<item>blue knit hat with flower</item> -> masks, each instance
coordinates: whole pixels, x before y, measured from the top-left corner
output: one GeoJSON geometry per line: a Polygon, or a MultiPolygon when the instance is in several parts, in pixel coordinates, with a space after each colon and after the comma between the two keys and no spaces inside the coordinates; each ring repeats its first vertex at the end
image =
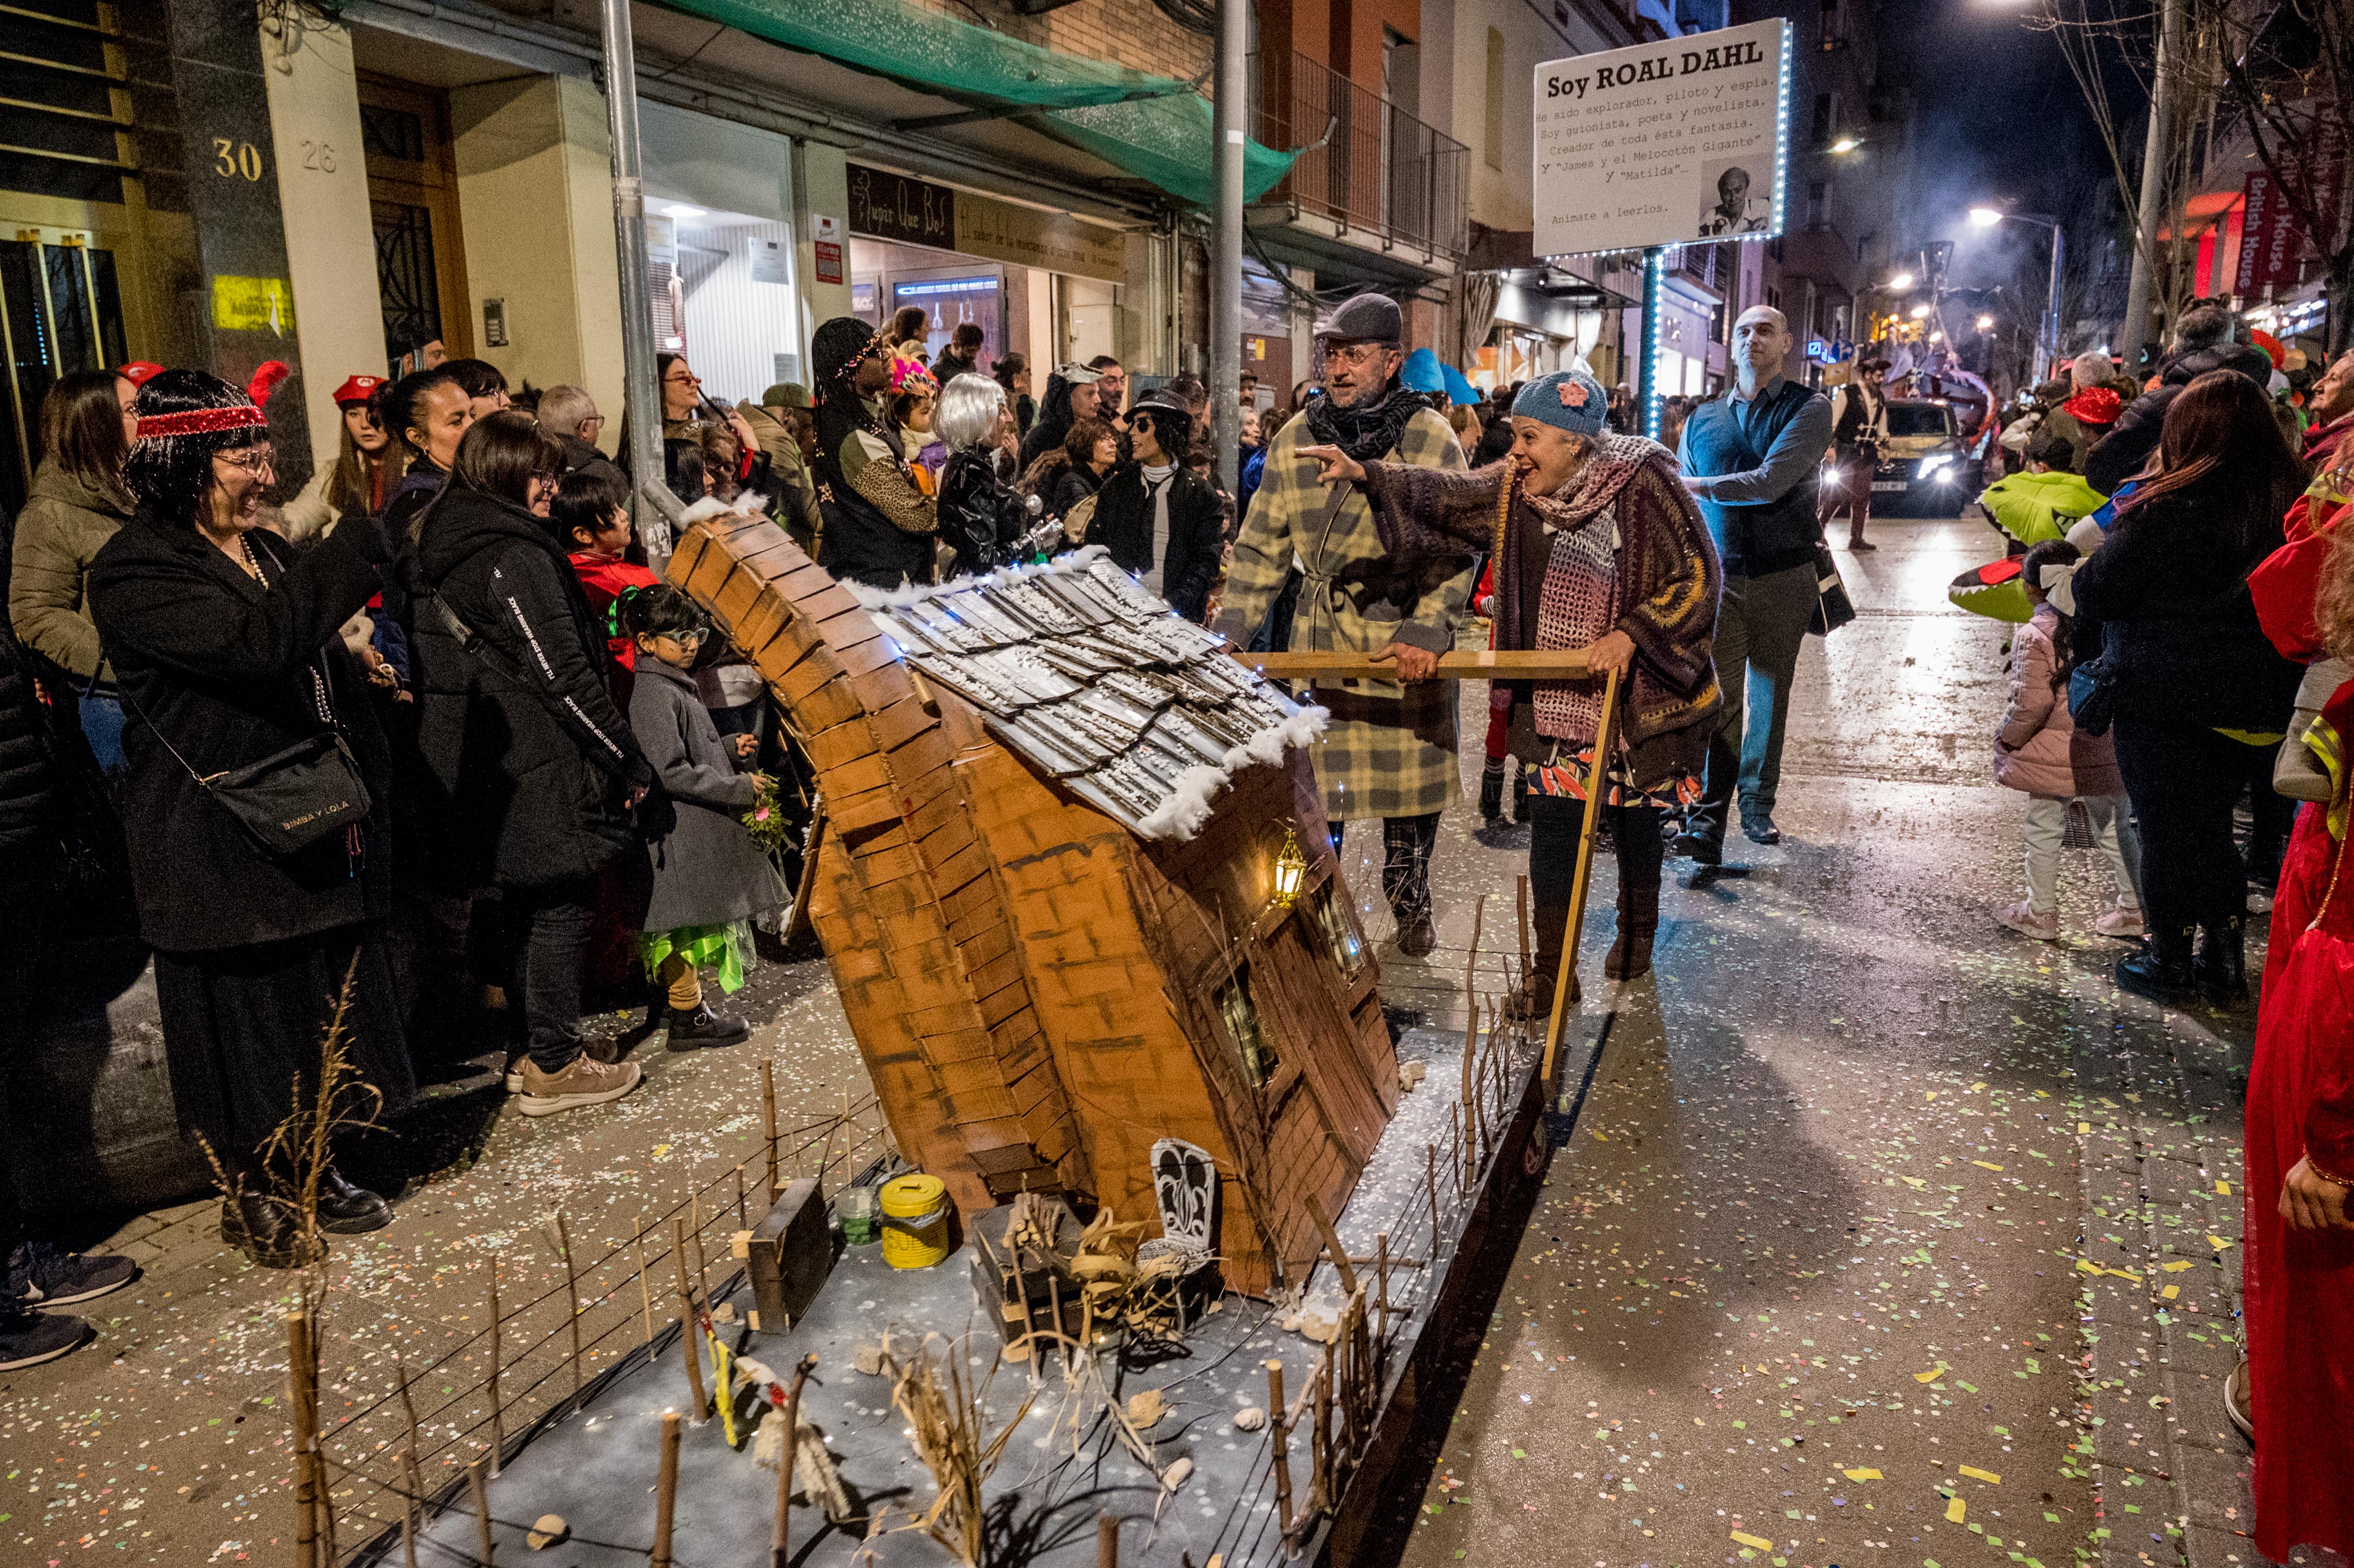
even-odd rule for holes
{"type": "Polygon", "coordinates": [[[1603,432],[1607,410],[1607,396],[1598,381],[1582,370],[1571,369],[1547,375],[1528,382],[1516,397],[1511,410],[1512,417],[1529,417],[1592,440],[1603,432]]]}

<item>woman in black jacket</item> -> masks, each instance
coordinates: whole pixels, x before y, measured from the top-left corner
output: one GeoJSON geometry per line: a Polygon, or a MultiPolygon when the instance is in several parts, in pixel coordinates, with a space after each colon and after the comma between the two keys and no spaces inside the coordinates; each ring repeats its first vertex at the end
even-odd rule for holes
{"type": "Polygon", "coordinates": [[[994,380],[967,373],[952,377],[941,392],[935,428],[950,454],[942,471],[938,507],[941,540],[953,551],[952,573],[965,575],[994,571],[1014,561],[1018,546],[1034,521],[1033,505],[1002,477],[1001,462],[1013,419],[1002,389],[994,380]]]}
{"type": "Polygon", "coordinates": [[[645,798],[654,776],[604,681],[608,640],[546,517],[560,452],[525,414],[503,411],[476,423],[458,448],[448,485],[423,515],[413,568],[410,611],[419,694],[419,732],[440,877],[452,891],[495,885],[508,943],[511,1028],[519,1006],[526,1054],[514,1072],[522,1112],[535,1118],[621,1098],[642,1080],[637,1064],[601,1064],[585,1054],[578,1023],[599,874],[641,851],[629,812],[645,798]]]}
{"type": "Polygon", "coordinates": [[[1097,419],[1087,419],[1073,426],[1063,446],[1066,464],[1054,472],[1046,509],[1057,518],[1067,518],[1081,501],[1097,494],[1120,458],[1119,438],[1108,424],[1097,419]]]}
{"type": "Polygon", "coordinates": [[[1215,586],[1225,546],[1223,508],[1216,492],[1184,462],[1182,455],[1190,450],[1191,414],[1178,399],[1158,389],[1139,400],[1129,412],[1133,457],[1105,479],[1087,530],[1087,543],[1104,545],[1120,568],[1138,575],[1148,590],[1161,595],[1182,618],[1199,622],[1205,616],[1209,596],[1215,586]]]}
{"type": "Polygon", "coordinates": [[[2113,694],[2115,749],[2140,830],[2147,947],[2115,966],[2120,988],[2171,1003],[2201,994],[2219,1003],[2244,996],[2245,874],[2232,842],[2232,810],[2249,776],[2246,736],[2280,734],[2289,718],[2301,671],[2278,654],[2260,627],[2246,583],[2248,573],[2283,542],[2282,517],[2303,479],[2258,385],[2232,370],[2196,378],[2168,408],[2159,450],[2162,468],[2121,506],[2106,539],[2076,573],[2072,586],[2080,622],[2098,625],[2102,651],[2096,679],[2113,694]]]}
{"type": "Polygon", "coordinates": [[[822,564],[834,577],[889,590],[934,580],[934,544],[939,531],[936,500],[919,484],[899,431],[876,400],[888,393],[892,366],[881,337],[856,317],[841,317],[823,323],[812,336],[812,356],[821,376],[816,420],[819,450],[813,470],[831,493],[833,505],[823,534],[822,564]]]}
{"type": "MultiPolygon", "coordinates": [[[[390,908],[389,758],[366,680],[336,633],[381,588],[389,550],[377,526],[353,519],[300,556],[255,523],[272,472],[268,425],[246,394],[206,372],[174,369],[147,380],[137,397],[138,432],[123,476],[139,510],[96,556],[89,603],[128,711],[125,823],[142,932],[151,945],[167,1060],[180,1120],[207,1139],[236,1185],[223,1204],[222,1237],[268,1266],[292,1266],[305,1248],[292,1211],[260,1191],[261,1147],[316,1083],[323,1025],[348,973],[353,983],[345,1030],[352,1067],[398,1111],[414,1092],[384,929],[390,908]],[[199,780],[261,761],[331,729],[343,738],[372,800],[366,819],[288,855],[264,848],[199,780]]],[[[322,1180],[317,1220],[331,1234],[367,1232],[389,1222],[387,1205],[330,1171],[322,1180]]]]}

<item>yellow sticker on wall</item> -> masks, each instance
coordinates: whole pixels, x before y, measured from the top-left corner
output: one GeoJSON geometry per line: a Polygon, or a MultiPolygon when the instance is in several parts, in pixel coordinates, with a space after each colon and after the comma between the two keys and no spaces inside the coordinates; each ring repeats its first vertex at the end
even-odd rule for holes
{"type": "Polygon", "coordinates": [[[239,331],[258,330],[282,336],[294,330],[294,313],[290,285],[285,279],[217,275],[212,279],[212,322],[216,329],[239,331]]]}

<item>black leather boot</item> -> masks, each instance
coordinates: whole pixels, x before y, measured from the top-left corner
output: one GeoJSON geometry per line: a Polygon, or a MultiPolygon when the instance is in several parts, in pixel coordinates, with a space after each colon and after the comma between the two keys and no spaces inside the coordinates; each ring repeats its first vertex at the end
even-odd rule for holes
{"type": "Polygon", "coordinates": [[[2237,915],[2217,925],[2201,926],[2193,968],[2194,982],[2201,997],[2216,1006],[2226,1006],[2247,1000],[2248,993],[2244,959],[2245,916],[2237,915]]]}
{"type": "Polygon", "coordinates": [[[1489,759],[1483,768],[1479,806],[1479,815],[1483,822],[1493,823],[1500,818],[1503,809],[1504,765],[1502,759],[1489,759]]]}
{"type": "Polygon", "coordinates": [[[2124,991],[2170,1005],[2183,1005],[2196,1000],[2198,993],[2192,965],[2192,928],[2187,926],[2175,928],[2151,927],[2143,949],[2119,961],[2115,968],[2115,982],[2124,991]]]}
{"type": "Polygon", "coordinates": [[[1530,819],[1530,792],[1525,768],[1516,763],[1511,782],[1512,819],[1515,823],[1526,823],[1530,819]]]}
{"type": "Polygon", "coordinates": [[[300,1266],[303,1262],[300,1228],[291,1209],[276,1198],[241,1189],[224,1198],[221,1214],[221,1236],[224,1243],[235,1248],[261,1267],[283,1269],[300,1266]]]}
{"type": "Polygon", "coordinates": [[[393,1216],[389,1204],[380,1195],[353,1184],[331,1166],[322,1172],[317,1194],[317,1217],[320,1230],[334,1234],[358,1234],[379,1229],[389,1224],[393,1216]]]}
{"type": "Polygon", "coordinates": [[[1654,885],[1621,890],[1618,905],[1618,933],[1605,960],[1604,972],[1608,979],[1620,980],[1635,979],[1649,972],[1652,967],[1652,946],[1658,925],[1659,888],[1654,885]]]}
{"type": "Polygon", "coordinates": [[[705,999],[691,1013],[670,1010],[666,1047],[673,1053],[732,1046],[749,1037],[750,1024],[739,1015],[715,1011],[705,999]]]}
{"type": "MultiPolygon", "coordinates": [[[[1530,969],[1520,990],[1507,1001],[1508,1012],[1512,1018],[1543,1021],[1551,1014],[1569,906],[1538,902],[1533,908],[1534,948],[1530,969]]],[[[1576,1006],[1582,996],[1575,968],[1571,969],[1568,1005],[1576,1006]]]]}

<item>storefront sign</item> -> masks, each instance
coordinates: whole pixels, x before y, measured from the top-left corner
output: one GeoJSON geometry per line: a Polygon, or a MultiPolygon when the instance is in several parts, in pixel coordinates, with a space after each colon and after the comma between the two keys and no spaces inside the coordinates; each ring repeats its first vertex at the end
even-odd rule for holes
{"type": "Polygon", "coordinates": [[[212,322],[215,328],[228,331],[260,331],[281,339],[294,331],[294,308],[289,285],[285,279],[216,275],[212,280],[212,322]]]}
{"type": "Polygon", "coordinates": [[[1041,209],[1028,207],[906,176],[854,164],[848,165],[852,233],[952,251],[1072,275],[1119,282],[1125,276],[1125,236],[1119,231],[1041,209]]]}
{"type": "Polygon", "coordinates": [[[2303,231],[2296,214],[2269,172],[2256,171],[2247,175],[2243,191],[2244,213],[2235,291],[2251,296],[2267,288],[2293,285],[2298,279],[2305,247],[2303,231]]]}
{"type": "Polygon", "coordinates": [[[1551,62],[1535,67],[1532,249],[1541,256],[1630,249],[1687,241],[1766,238],[1781,231],[1786,202],[1789,37],[1787,23],[1774,20],[1551,62]]]}

